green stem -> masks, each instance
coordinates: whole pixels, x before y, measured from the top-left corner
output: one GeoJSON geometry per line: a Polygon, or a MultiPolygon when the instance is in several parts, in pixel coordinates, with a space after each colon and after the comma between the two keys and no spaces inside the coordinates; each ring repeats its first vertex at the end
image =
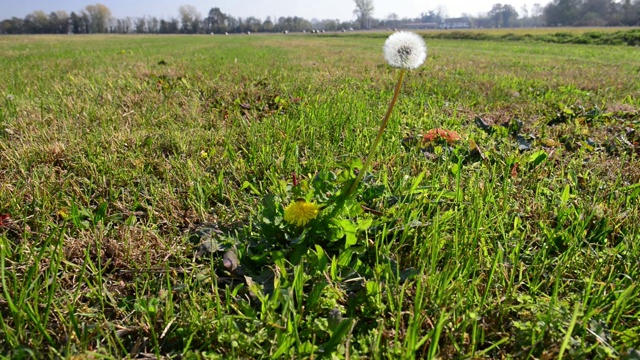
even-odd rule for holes
{"type": "Polygon", "coordinates": [[[371,147],[364,164],[357,176],[348,189],[343,198],[346,199],[355,192],[364,174],[371,163],[389,120],[393,109],[398,98],[405,72],[402,68],[399,73],[398,80],[394,92],[393,97],[390,103],[387,111],[383,119],[376,137],[371,147]]]}

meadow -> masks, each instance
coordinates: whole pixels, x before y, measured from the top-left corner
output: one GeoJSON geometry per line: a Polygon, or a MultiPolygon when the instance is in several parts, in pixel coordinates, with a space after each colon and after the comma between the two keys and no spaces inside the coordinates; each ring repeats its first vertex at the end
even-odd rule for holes
{"type": "Polygon", "coordinates": [[[387,108],[397,73],[381,56],[385,34],[326,36],[288,34],[240,36],[0,36],[0,355],[10,358],[441,358],[638,358],[640,347],[640,129],[640,51],[639,47],[440,39],[427,39],[428,56],[424,66],[408,72],[380,149],[350,210],[336,217],[326,238],[288,226],[282,219],[283,208],[299,197],[324,199],[357,173],[387,108]]]}

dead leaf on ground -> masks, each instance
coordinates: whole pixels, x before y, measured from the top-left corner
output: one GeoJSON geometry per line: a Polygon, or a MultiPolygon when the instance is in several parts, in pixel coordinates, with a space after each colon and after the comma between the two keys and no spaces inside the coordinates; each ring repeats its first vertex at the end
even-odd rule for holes
{"type": "Polygon", "coordinates": [[[453,144],[461,139],[460,135],[456,132],[451,130],[447,130],[439,128],[435,128],[430,130],[423,135],[423,143],[430,142],[438,141],[439,140],[443,140],[450,144],[453,144]]]}

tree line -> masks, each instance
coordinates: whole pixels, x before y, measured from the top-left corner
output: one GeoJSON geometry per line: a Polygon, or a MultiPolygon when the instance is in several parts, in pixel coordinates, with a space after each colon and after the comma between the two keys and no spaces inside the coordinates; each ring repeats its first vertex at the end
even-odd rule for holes
{"type": "MultiPolygon", "coordinates": [[[[109,8],[99,3],[87,6],[80,11],[68,13],[62,10],[49,13],[39,10],[34,11],[23,18],[14,17],[0,21],[0,34],[56,34],[127,33],[150,34],[190,34],[307,31],[319,30],[334,31],[353,29],[388,28],[402,27],[411,24],[429,24],[436,27],[445,24],[446,12],[442,7],[421,14],[414,18],[400,18],[395,14],[389,14],[385,19],[377,19],[372,16],[374,8],[373,0],[354,0],[356,6],[354,11],[355,21],[341,21],[337,19],[314,20],[310,21],[300,17],[282,17],[275,19],[268,17],[264,20],[254,17],[234,17],[221,11],[218,7],[211,8],[205,17],[192,5],[179,6],[177,16],[166,19],[159,19],[153,16],[139,17],[114,18],[109,8]]],[[[545,5],[535,4],[530,8],[523,6],[519,10],[508,4],[495,3],[485,14],[475,16],[466,14],[464,17],[471,27],[521,27],[544,26],[635,26],[640,25],[640,0],[553,0],[545,5]]]]}
{"type": "Polygon", "coordinates": [[[236,17],[223,13],[220,8],[215,7],[210,10],[206,17],[202,16],[193,5],[183,5],[178,8],[178,16],[167,19],[159,19],[153,16],[139,17],[113,18],[110,10],[106,5],[99,4],[89,5],[80,11],[68,13],[62,9],[48,14],[41,10],[34,11],[23,18],[14,17],[0,21],[0,34],[68,34],[119,33],[158,34],[199,34],[222,33],[270,32],[297,31],[310,31],[316,29],[333,31],[358,27],[358,22],[344,22],[337,19],[331,19],[319,21],[312,23],[308,20],[301,17],[282,17],[275,19],[268,17],[264,20],[253,17],[236,17]]]}
{"type": "Polygon", "coordinates": [[[550,26],[560,26],[564,25],[583,26],[635,26],[640,25],[640,0],[624,0],[620,1],[606,0],[553,0],[544,9],[544,13],[546,24],[550,26]]]}

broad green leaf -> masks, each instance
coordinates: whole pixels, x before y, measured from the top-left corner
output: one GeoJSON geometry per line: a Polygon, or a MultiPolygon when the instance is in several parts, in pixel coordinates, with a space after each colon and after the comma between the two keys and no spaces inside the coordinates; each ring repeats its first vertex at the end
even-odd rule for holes
{"type": "Polygon", "coordinates": [[[241,189],[241,190],[250,189],[251,192],[255,195],[261,195],[261,194],[255,186],[247,181],[245,181],[242,186],[241,189]]]}
{"type": "Polygon", "coordinates": [[[413,194],[414,192],[419,186],[425,176],[426,172],[427,171],[422,171],[414,180],[409,191],[409,194],[413,194]]]}
{"type": "Polygon", "coordinates": [[[540,150],[530,155],[528,162],[532,164],[535,168],[537,166],[547,159],[548,155],[547,154],[544,150],[540,150]]]}
{"type": "Polygon", "coordinates": [[[353,323],[353,319],[343,319],[341,323],[336,327],[329,341],[322,346],[323,352],[326,354],[331,354],[337,347],[341,342],[346,341],[345,337],[350,331],[353,323]]]}
{"type": "Polygon", "coordinates": [[[569,184],[565,185],[565,186],[561,196],[561,201],[562,205],[566,205],[570,198],[570,186],[569,184]]]}

